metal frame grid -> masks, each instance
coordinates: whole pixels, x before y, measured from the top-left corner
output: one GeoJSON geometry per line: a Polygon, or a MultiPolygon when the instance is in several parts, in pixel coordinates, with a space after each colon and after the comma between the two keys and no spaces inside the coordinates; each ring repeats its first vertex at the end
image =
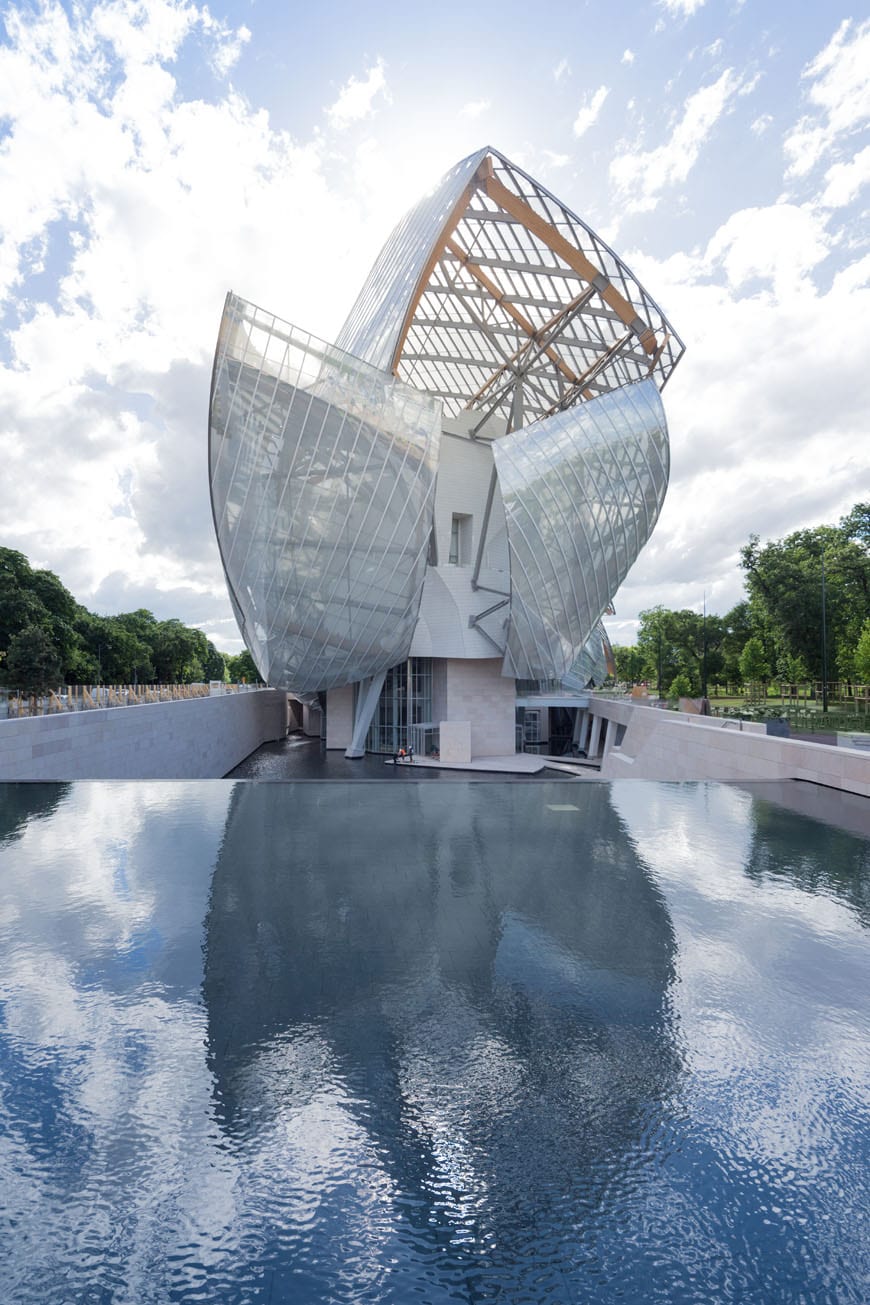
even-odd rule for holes
{"type": "Polygon", "coordinates": [[[434,491],[441,423],[439,402],[229,293],[220,330],[211,390],[209,455],[213,516],[224,569],[242,634],[264,679],[304,695],[355,682],[384,671],[407,657],[418,614],[433,518],[434,491]]]}
{"type": "Polygon", "coordinates": [[[685,349],[681,340],[647,292],[605,242],[553,195],[498,152],[487,147],[464,160],[400,223],[379,257],[339,336],[339,345],[443,400],[446,413],[453,416],[463,409],[481,410],[482,423],[495,413],[516,425],[515,391],[521,386],[524,418],[535,420],[649,376],[662,389],[685,349]]]}
{"type": "Polygon", "coordinates": [[[569,673],[655,525],[666,491],[669,468],[667,429],[661,400],[653,382],[646,379],[494,441],[493,452],[504,501],[511,565],[511,614],[505,654],[505,673],[524,679],[542,679],[569,673]]]}

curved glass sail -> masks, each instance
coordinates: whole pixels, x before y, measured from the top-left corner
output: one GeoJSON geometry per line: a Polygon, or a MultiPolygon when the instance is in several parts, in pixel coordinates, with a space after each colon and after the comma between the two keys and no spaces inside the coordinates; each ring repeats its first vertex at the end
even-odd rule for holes
{"type": "Polygon", "coordinates": [[[622,388],[494,441],[493,452],[505,508],[511,568],[511,611],[504,672],[527,680],[568,674],[654,527],[665,495],[669,466],[667,426],[656,384],[649,380],[622,388]]]}
{"type": "Polygon", "coordinates": [[[216,532],[233,604],[246,643],[264,680],[302,695],[354,682],[385,670],[407,657],[419,608],[432,520],[441,413],[439,402],[230,294],[227,298],[216,354],[210,405],[210,483],[216,532]]]}

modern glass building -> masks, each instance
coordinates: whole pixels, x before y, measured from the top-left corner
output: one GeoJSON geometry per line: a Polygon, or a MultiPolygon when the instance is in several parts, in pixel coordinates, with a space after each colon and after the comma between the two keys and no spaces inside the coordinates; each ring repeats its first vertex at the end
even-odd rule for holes
{"type": "Polygon", "coordinates": [[[404,218],[385,245],[334,344],[328,344],[229,293],[221,323],[211,390],[209,457],[214,520],[231,599],[243,637],[265,681],[325,710],[327,745],[354,755],[412,744],[419,753],[436,748],[457,760],[514,753],[517,691],[544,682],[558,695],[604,677],[609,650],[601,619],[656,523],[668,482],[668,433],[660,395],[684,346],[653,300],[613,251],[558,199],[497,151],[486,147],[462,161],[404,218]]]}

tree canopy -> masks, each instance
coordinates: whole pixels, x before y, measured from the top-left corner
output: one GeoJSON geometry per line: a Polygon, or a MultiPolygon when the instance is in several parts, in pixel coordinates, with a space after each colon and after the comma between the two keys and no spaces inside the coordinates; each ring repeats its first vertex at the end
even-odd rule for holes
{"type": "MultiPolygon", "coordinates": [[[[203,632],[174,619],[160,621],[147,608],[117,615],[97,615],[80,605],[52,571],[34,569],[22,553],[0,547],[0,674],[7,685],[37,693],[61,683],[185,683],[228,678],[228,656],[217,650],[203,632]]],[[[250,680],[258,678],[252,662],[250,680]]]]}
{"type": "Polygon", "coordinates": [[[825,651],[827,655],[827,678],[869,682],[870,663],[867,659],[870,623],[870,503],[858,503],[835,526],[822,525],[764,543],[754,534],[741,551],[741,565],[746,578],[747,596],[723,617],[655,607],[641,613],[636,648],[614,648],[618,675],[627,682],[644,680],[667,688],[679,674],[687,678],[694,694],[701,691],[705,666],[707,683],[765,681],[776,676],[790,683],[822,678],[825,651]]]}
{"type": "Polygon", "coordinates": [[[753,535],[741,552],[753,621],[759,631],[767,629],[773,645],[773,660],[777,665],[788,657],[799,658],[813,678],[821,678],[826,651],[828,678],[855,676],[854,659],[864,622],[870,617],[870,504],[860,503],[834,527],[826,525],[794,532],[783,539],[761,544],[758,536],[753,535]]]}

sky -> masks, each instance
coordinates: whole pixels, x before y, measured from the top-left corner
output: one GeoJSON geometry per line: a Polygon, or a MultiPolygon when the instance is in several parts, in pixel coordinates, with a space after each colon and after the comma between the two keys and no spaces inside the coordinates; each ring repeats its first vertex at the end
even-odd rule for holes
{"type": "Polygon", "coordinates": [[[179,0],[48,1],[0,9],[0,543],[55,571],[80,602],[103,614],[142,608],[198,626],[224,651],[241,650],[213,535],[207,485],[207,416],[211,361],[227,289],[320,336],[334,339],[375,256],[400,217],[454,162],[488,143],[540,180],[612,245],[673,322],[688,350],[664,392],[671,437],[671,483],[657,530],[618,594],[608,628],[615,643],[633,642],[639,612],[656,604],[724,613],[743,596],[738,553],[752,532],[768,539],[837,518],[870,493],[867,429],[870,418],[870,16],[855,4],[795,5],[785,0],[680,0],[457,4],[328,3],[313,6],[253,0],[211,7],[179,0]]]}

